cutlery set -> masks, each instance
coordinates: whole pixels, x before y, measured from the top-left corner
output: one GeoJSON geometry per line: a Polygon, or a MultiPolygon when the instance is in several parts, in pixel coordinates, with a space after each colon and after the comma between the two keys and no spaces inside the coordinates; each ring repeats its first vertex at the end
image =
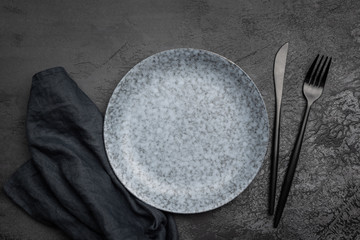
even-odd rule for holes
{"type": "MultiPolygon", "coordinates": [[[[268,117],[264,102],[254,83],[242,69],[224,57],[205,50],[185,48],[164,51],[148,57],[132,68],[119,83],[110,99],[105,116],[104,125],[104,143],[109,162],[116,176],[134,196],[156,208],[175,213],[197,213],[212,210],[229,202],[242,192],[254,178],[265,156],[268,140],[268,117]],[[237,147],[240,141],[245,147],[237,147]],[[238,126],[235,129],[228,126],[238,126]],[[243,165],[238,164],[240,159],[243,165]]],[[[317,56],[306,74],[303,89],[307,104],[302,124],[283,183],[276,209],[275,205],[279,151],[280,129],[282,94],[289,43],[285,43],[276,54],[274,66],[274,76],[276,99],[276,105],[270,175],[269,214],[274,216],[274,227],[278,226],[282,214],[289,194],[300,152],[309,112],[312,105],[322,94],[332,58],[317,56]]]]}
{"type": "MultiPolygon", "coordinates": [[[[303,93],[307,103],[300,130],[289,162],[287,171],[285,175],[275,213],[274,222],[275,229],[279,223],[290,191],[300,153],[309,113],[312,105],[322,94],[329,70],[332,58],[321,56],[320,61],[318,54],[306,74],[303,86],[303,93]]],[[[269,200],[269,214],[274,215],[276,190],[279,147],[280,118],[283,84],[288,47],[288,43],[285,43],[276,54],[274,66],[274,78],[276,98],[276,108],[273,139],[273,145],[271,159],[270,181],[269,200]]]]}

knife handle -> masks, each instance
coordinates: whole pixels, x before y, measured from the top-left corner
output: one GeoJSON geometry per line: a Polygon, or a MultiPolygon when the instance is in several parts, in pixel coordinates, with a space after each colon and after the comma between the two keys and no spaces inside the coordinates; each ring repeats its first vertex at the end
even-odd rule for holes
{"type": "Polygon", "coordinates": [[[276,111],[274,127],[273,139],[273,143],[271,159],[270,181],[269,204],[269,214],[272,215],[274,214],[275,199],[276,193],[277,176],[278,164],[279,143],[280,125],[280,109],[281,103],[278,102],[277,106],[276,107],[276,111]]]}

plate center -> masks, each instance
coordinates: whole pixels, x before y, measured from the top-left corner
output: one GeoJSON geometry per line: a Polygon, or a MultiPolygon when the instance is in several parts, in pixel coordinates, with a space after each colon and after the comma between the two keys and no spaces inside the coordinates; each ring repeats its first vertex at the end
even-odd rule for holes
{"type": "Polygon", "coordinates": [[[149,181],[157,180],[160,187],[165,190],[169,190],[175,186],[184,191],[193,193],[202,191],[204,186],[220,187],[219,182],[229,181],[242,172],[234,171],[241,168],[245,162],[237,160],[242,156],[248,130],[245,126],[251,121],[249,108],[233,91],[239,87],[234,86],[230,87],[223,84],[211,69],[206,69],[206,65],[201,67],[206,70],[207,74],[201,74],[197,71],[181,71],[177,68],[171,68],[164,74],[153,74],[161,77],[148,79],[147,86],[129,97],[128,101],[136,105],[136,107],[127,108],[124,114],[127,136],[129,136],[126,146],[122,146],[126,152],[132,152],[137,163],[133,165],[149,181]],[[157,162],[162,162],[161,168],[153,165],[157,162]]]}

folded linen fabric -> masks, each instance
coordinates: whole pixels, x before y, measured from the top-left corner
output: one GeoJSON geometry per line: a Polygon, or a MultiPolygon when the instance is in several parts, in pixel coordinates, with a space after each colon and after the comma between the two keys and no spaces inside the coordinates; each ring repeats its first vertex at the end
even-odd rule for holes
{"type": "Polygon", "coordinates": [[[79,88],[62,67],[56,67],[38,73],[33,76],[26,123],[31,159],[18,169],[10,178],[4,187],[5,193],[16,203],[34,218],[45,223],[52,224],[63,230],[69,236],[74,239],[178,239],[177,231],[175,222],[171,215],[154,208],[139,200],[128,192],[115,176],[108,162],[103,142],[103,116],[92,101],[79,88]]]}

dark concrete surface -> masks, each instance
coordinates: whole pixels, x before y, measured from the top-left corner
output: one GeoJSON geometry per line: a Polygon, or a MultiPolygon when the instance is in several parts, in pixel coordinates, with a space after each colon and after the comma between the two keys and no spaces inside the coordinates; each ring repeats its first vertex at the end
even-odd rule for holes
{"type": "MultiPolygon", "coordinates": [[[[360,239],[360,65],[360,1],[318,0],[193,1],[189,0],[169,1],[148,0],[126,1],[30,1],[2,0],[0,4],[0,159],[0,186],[23,163],[29,158],[25,130],[26,109],[32,75],[40,70],[62,65],[103,112],[114,88],[125,73],[133,66],[147,56],[166,49],[182,47],[202,48],[218,53],[232,60],[245,70],[257,85],[265,100],[271,123],[274,115],[274,93],[272,71],[274,55],[283,42],[290,42],[284,89],[280,147],[279,188],[298,129],[305,103],[301,90],[304,74],[317,53],[329,55],[334,58],[325,92],[319,101],[313,106],[293,186],[279,229],[272,228],[272,218],[267,215],[267,193],[269,173],[269,151],[257,177],[243,193],[230,203],[216,210],[201,214],[176,216],[180,236],[182,240],[205,239],[360,239]]],[[[68,239],[60,231],[37,222],[33,220],[1,193],[0,198],[0,239],[68,239]]]]}

